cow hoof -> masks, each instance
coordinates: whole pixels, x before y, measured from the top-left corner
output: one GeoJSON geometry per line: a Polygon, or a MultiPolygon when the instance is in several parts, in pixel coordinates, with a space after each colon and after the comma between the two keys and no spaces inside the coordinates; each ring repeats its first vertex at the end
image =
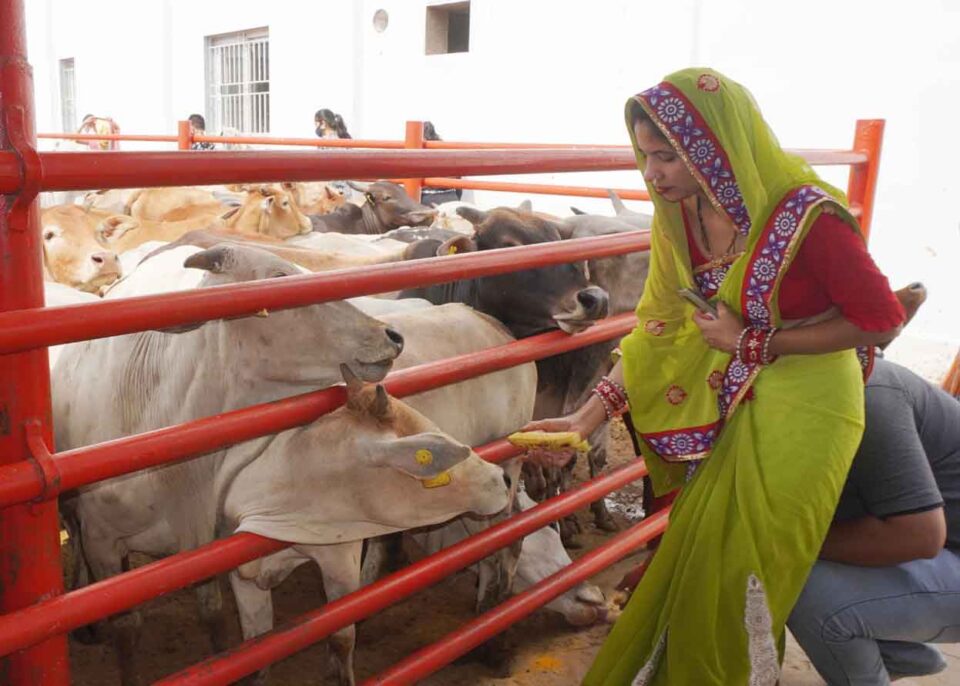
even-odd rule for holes
{"type": "Polygon", "coordinates": [[[596,514],[594,522],[596,527],[601,530],[607,532],[616,532],[620,530],[620,527],[608,512],[604,511],[604,514],[596,514]]]}

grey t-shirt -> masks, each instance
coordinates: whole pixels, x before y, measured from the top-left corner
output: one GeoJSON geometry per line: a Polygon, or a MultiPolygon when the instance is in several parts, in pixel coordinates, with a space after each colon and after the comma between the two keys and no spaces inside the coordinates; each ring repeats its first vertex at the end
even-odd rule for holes
{"type": "Polygon", "coordinates": [[[869,514],[880,518],[932,509],[943,504],[947,525],[947,546],[960,550],[960,402],[907,369],[886,360],[878,359],[866,387],[866,429],[838,505],[836,520],[842,520],[869,514]]]}

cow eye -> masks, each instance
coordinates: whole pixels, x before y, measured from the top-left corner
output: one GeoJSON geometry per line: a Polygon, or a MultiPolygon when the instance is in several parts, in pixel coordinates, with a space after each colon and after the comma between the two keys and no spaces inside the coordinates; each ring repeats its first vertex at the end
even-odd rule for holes
{"type": "Polygon", "coordinates": [[[55,236],[55,232],[51,230],[49,230],[43,233],[43,240],[46,241],[50,241],[55,236]]]}

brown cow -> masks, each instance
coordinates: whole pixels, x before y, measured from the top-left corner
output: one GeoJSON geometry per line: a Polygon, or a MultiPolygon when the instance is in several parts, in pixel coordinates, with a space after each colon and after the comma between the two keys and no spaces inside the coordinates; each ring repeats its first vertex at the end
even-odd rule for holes
{"type": "Polygon", "coordinates": [[[218,215],[226,210],[209,190],[191,187],[171,187],[167,188],[147,188],[138,190],[128,197],[125,204],[124,213],[135,218],[158,221],[176,221],[200,214],[218,215]],[[185,215],[184,209],[189,209],[190,213],[185,215]]]}
{"type": "Polygon", "coordinates": [[[363,193],[365,198],[364,204],[359,207],[350,203],[345,204],[333,212],[323,215],[310,215],[314,230],[318,232],[335,232],[351,234],[381,234],[405,226],[429,226],[437,216],[437,210],[413,201],[405,192],[401,186],[388,181],[378,181],[370,184],[348,182],[351,187],[363,193]]]}
{"type": "MultiPolygon", "coordinates": [[[[242,205],[215,216],[201,211],[194,216],[175,221],[157,222],[137,219],[123,215],[110,216],[96,227],[97,240],[103,245],[122,253],[148,241],[173,241],[190,231],[201,229],[222,229],[235,234],[283,239],[310,232],[311,226],[310,221],[291,201],[289,193],[278,185],[246,186],[247,196],[242,205]]],[[[189,208],[181,208],[175,212],[189,214],[189,208]]]]}
{"type": "Polygon", "coordinates": [[[45,276],[49,279],[86,292],[99,293],[101,288],[112,283],[122,275],[116,252],[107,250],[95,240],[94,225],[111,215],[105,212],[89,211],[74,205],[66,205],[44,209],[41,213],[41,231],[45,276]]]}
{"type": "Polygon", "coordinates": [[[289,191],[300,210],[306,215],[321,215],[329,213],[344,205],[346,201],[344,194],[329,184],[321,182],[284,182],[282,185],[284,189],[289,191]]]}

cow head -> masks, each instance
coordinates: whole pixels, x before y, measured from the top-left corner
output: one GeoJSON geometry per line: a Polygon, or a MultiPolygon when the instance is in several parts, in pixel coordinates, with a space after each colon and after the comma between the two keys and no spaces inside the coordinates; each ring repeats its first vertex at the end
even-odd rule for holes
{"type": "MultiPolygon", "coordinates": [[[[481,459],[472,449],[439,430],[434,424],[402,402],[389,397],[382,386],[364,386],[346,369],[347,404],[302,429],[281,434],[259,458],[250,462],[233,481],[224,501],[226,519],[238,523],[237,529],[307,546],[355,541],[402,530],[440,523],[468,511],[491,516],[506,507],[509,491],[501,468],[481,459]]],[[[249,576],[263,571],[255,566],[243,572],[249,576]]]]}
{"type": "Polygon", "coordinates": [[[121,277],[121,267],[116,253],[106,249],[96,241],[93,223],[100,220],[100,216],[94,216],[79,206],[61,206],[44,210],[41,215],[41,237],[45,269],[51,280],[91,293],[99,293],[101,288],[111,284],[121,277]]]}
{"type": "Polygon", "coordinates": [[[343,193],[327,183],[282,182],[282,187],[289,192],[300,210],[307,215],[322,215],[333,211],[342,206],[346,203],[343,193]]]}
{"type": "MultiPolygon", "coordinates": [[[[519,338],[554,328],[572,333],[585,329],[596,320],[607,316],[609,295],[603,289],[589,284],[585,263],[571,263],[486,277],[477,280],[479,306],[481,310],[499,319],[519,338]]],[[[478,250],[488,250],[559,241],[561,237],[557,225],[549,220],[528,212],[506,208],[499,208],[486,212],[462,206],[456,211],[475,226],[475,237],[459,236],[442,243],[437,250],[439,255],[478,250]]]]}
{"type": "MultiPolygon", "coordinates": [[[[382,380],[403,348],[403,338],[399,333],[346,302],[336,301],[271,312],[230,321],[227,333],[229,340],[220,344],[226,354],[240,357],[225,366],[238,369],[264,385],[277,384],[331,385],[340,379],[339,365],[346,364],[357,377],[370,381],[382,380]]],[[[294,265],[262,249],[236,244],[220,244],[190,256],[184,263],[184,267],[202,269],[208,272],[200,287],[301,275],[301,271],[294,265]]]]}
{"type": "Polygon", "coordinates": [[[383,488],[372,487],[370,481],[364,480],[373,493],[395,492],[397,498],[374,497],[371,502],[378,510],[371,519],[381,522],[392,521],[405,528],[435,523],[466,511],[487,515],[497,514],[508,505],[509,488],[502,469],[481,459],[472,449],[444,433],[431,421],[408,405],[389,396],[382,385],[365,385],[345,366],[342,370],[347,390],[345,431],[358,439],[352,453],[359,458],[359,466],[374,471],[370,478],[384,481],[383,488]]]}
{"type": "Polygon", "coordinates": [[[226,226],[238,232],[257,235],[265,235],[281,239],[289,238],[301,234],[308,233],[313,229],[310,220],[298,207],[292,198],[290,192],[279,185],[263,185],[254,186],[237,186],[248,193],[242,205],[228,211],[221,216],[226,226]]]}
{"type": "Polygon", "coordinates": [[[382,181],[367,184],[352,182],[347,183],[353,188],[363,193],[366,202],[383,228],[380,232],[382,233],[404,226],[423,226],[430,225],[437,216],[437,211],[414,201],[408,196],[402,187],[392,182],[382,181]]]}

